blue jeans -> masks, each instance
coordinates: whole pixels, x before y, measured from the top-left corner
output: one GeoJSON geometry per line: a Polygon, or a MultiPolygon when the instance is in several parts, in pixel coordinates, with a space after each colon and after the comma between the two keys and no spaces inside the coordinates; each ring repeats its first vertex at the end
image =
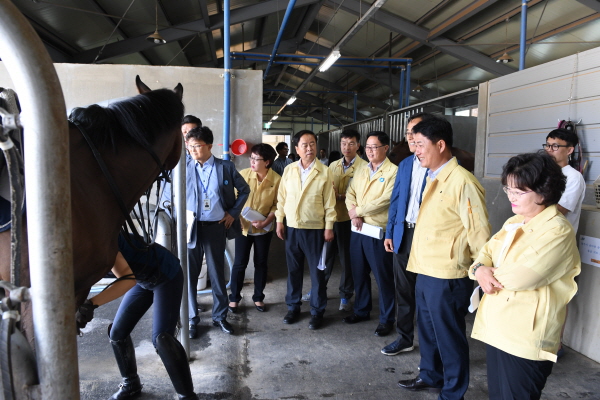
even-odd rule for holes
{"type": "Polygon", "coordinates": [[[124,298],[120,305],[116,314],[110,334],[110,339],[114,341],[122,340],[128,337],[136,325],[153,303],[154,304],[152,342],[156,347],[156,339],[159,334],[165,332],[174,335],[179,313],[181,302],[183,286],[183,274],[180,269],[173,279],[161,282],[156,285],[145,285],[143,281],[137,284],[125,294],[124,298]]]}

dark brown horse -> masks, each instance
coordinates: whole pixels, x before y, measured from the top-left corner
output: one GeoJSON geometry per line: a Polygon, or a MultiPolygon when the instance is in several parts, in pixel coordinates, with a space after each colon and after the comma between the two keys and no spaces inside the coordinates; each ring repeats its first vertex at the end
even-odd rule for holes
{"type": "MultiPolygon", "coordinates": [[[[408,142],[404,138],[399,142],[392,142],[392,149],[389,154],[388,157],[393,164],[399,165],[401,161],[413,154],[410,152],[408,142]]],[[[452,155],[456,157],[460,165],[472,173],[474,170],[474,154],[458,148],[452,147],[451,149],[452,155]]]]}
{"type": "MultiPolygon", "coordinates": [[[[73,110],[69,120],[75,122],[87,133],[98,150],[121,194],[123,203],[129,212],[159,174],[161,168],[172,169],[179,160],[182,143],[180,124],[184,110],[182,99],[183,88],[180,83],[173,91],[166,89],[152,91],[136,77],[136,82],[140,95],[114,103],[105,108],[97,105],[73,110]],[[150,153],[156,154],[157,162],[150,153]]],[[[70,154],[74,289],[77,304],[73,304],[73,312],[85,300],[92,285],[104,276],[113,266],[117,252],[117,238],[125,217],[109,184],[93,155],[90,147],[75,124],[69,123],[70,154]]],[[[0,279],[8,280],[10,265],[10,231],[0,232],[0,279]]],[[[30,286],[27,252],[27,242],[24,238],[21,274],[21,286],[30,286]]],[[[23,307],[22,326],[30,343],[33,339],[30,308],[27,304],[23,307]]],[[[29,196],[28,201],[39,201],[29,196]]]]}

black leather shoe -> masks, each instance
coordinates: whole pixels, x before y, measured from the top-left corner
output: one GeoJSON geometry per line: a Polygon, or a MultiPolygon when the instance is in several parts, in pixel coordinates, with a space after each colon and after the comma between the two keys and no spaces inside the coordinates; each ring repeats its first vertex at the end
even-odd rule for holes
{"type": "Polygon", "coordinates": [[[295,323],[299,319],[299,315],[300,313],[296,311],[288,311],[283,320],[284,324],[291,324],[295,323]]]}
{"type": "Polygon", "coordinates": [[[369,315],[365,316],[360,316],[356,314],[353,314],[349,316],[344,318],[343,317],[343,322],[344,322],[348,324],[354,324],[359,322],[366,321],[370,319],[370,317],[369,315]]]}
{"type": "Polygon", "coordinates": [[[222,332],[226,333],[230,335],[233,335],[234,331],[233,328],[226,320],[216,321],[213,320],[213,326],[218,327],[222,330],[222,332]]]}
{"type": "Polygon", "coordinates": [[[438,393],[441,392],[441,388],[431,386],[422,381],[423,380],[419,377],[408,380],[400,380],[397,385],[402,388],[412,391],[419,391],[426,390],[430,392],[438,393]]]}
{"type": "Polygon", "coordinates": [[[391,333],[391,332],[393,328],[392,324],[383,324],[379,323],[374,333],[377,336],[381,337],[386,336],[391,333]]]}
{"type": "Polygon", "coordinates": [[[312,330],[316,330],[318,329],[322,326],[323,322],[323,316],[319,315],[312,315],[309,324],[308,328],[312,330]]]}
{"type": "Polygon", "coordinates": [[[266,310],[266,305],[262,304],[264,305],[261,306],[255,304],[256,310],[260,312],[265,312],[266,310]]]}
{"type": "Polygon", "coordinates": [[[190,324],[189,327],[189,337],[190,339],[194,339],[198,337],[197,326],[196,324],[190,324]]]}
{"type": "Polygon", "coordinates": [[[240,311],[238,306],[234,307],[230,306],[228,306],[228,309],[231,313],[236,314],[240,312],[238,311],[240,311]]]}

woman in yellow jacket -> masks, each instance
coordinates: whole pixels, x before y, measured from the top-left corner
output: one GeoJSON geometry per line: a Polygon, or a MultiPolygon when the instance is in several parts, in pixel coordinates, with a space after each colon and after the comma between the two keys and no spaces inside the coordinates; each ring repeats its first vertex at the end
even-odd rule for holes
{"type": "Polygon", "coordinates": [[[266,285],[268,255],[275,224],[275,212],[277,204],[277,194],[281,177],[271,169],[274,160],[277,155],[272,146],[263,143],[252,146],[250,159],[251,167],[240,172],[250,187],[251,191],[243,209],[249,208],[267,219],[252,222],[240,215],[243,234],[235,239],[235,258],[232,270],[229,310],[235,314],[239,311],[238,305],[241,300],[241,291],[252,246],[254,246],[254,293],[252,298],[256,308],[260,312],[266,311],[263,291],[266,285]]]}
{"type": "Polygon", "coordinates": [[[489,399],[539,399],[556,358],[560,342],[561,329],[566,317],[566,305],[576,293],[577,287],[574,278],[579,274],[581,266],[574,232],[570,224],[556,206],[565,188],[566,180],[559,167],[549,155],[540,153],[532,153],[513,156],[503,168],[502,182],[515,216],[507,220],[503,227],[482,249],[469,271],[470,278],[477,280],[485,294],[479,306],[471,337],[487,343],[487,368],[489,399]]]}

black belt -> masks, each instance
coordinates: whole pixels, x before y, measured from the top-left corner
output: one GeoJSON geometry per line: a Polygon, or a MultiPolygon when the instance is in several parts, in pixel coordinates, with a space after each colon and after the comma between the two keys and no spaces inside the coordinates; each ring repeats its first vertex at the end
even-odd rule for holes
{"type": "Polygon", "coordinates": [[[406,228],[410,229],[414,229],[416,224],[414,223],[406,222],[405,220],[405,224],[406,228]]]}
{"type": "Polygon", "coordinates": [[[220,222],[218,221],[197,221],[198,225],[201,226],[208,226],[212,225],[217,224],[220,222]]]}

